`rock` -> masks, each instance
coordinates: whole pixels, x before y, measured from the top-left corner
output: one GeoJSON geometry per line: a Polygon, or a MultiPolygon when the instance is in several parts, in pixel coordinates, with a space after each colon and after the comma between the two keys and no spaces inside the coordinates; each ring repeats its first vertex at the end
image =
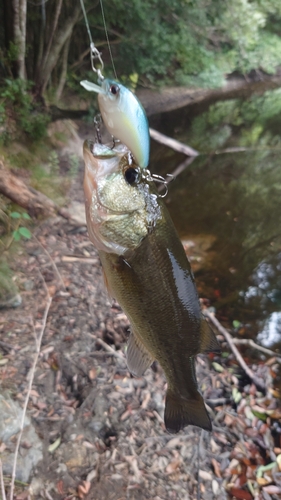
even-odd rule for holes
{"type": "Polygon", "coordinates": [[[17,294],[11,297],[3,298],[0,301],[0,309],[9,308],[15,308],[20,306],[22,302],[22,298],[20,294],[17,293],[17,294]]]}
{"type": "MultiPolygon", "coordinates": [[[[15,444],[17,440],[17,435],[20,429],[22,414],[22,409],[19,404],[8,397],[8,396],[0,394],[0,413],[1,417],[0,424],[0,441],[4,442],[6,446],[6,450],[2,453],[1,458],[3,466],[3,471],[4,475],[11,475],[13,468],[15,444]]],[[[31,471],[43,457],[42,450],[42,443],[37,434],[34,427],[31,423],[29,418],[26,416],[24,420],[24,429],[22,434],[20,450],[17,459],[16,479],[25,482],[29,480],[31,471]]]]}
{"type": "Polygon", "coordinates": [[[78,226],[86,226],[85,205],[86,204],[82,203],[76,201],[72,201],[68,208],[68,212],[71,216],[71,222],[78,226]]]}

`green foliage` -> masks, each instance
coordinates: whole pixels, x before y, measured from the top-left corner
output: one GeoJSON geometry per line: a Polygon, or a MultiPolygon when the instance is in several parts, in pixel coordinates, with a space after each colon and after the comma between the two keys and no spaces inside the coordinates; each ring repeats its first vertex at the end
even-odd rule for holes
{"type": "MultiPolygon", "coordinates": [[[[227,75],[237,71],[245,75],[252,70],[260,70],[267,73],[274,73],[281,62],[281,0],[237,0],[232,2],[223,0],[133,0],[129,2],[122,0],[103,0],[106,23],[114,61],[118,77],[130,82],[130,75],[138,75],[136,83],[152,87],[164,85],[181,85],[205,87],[217,87],[223,84],[227,75]]],[[[62,56],[63,47],[54,46],[58,39],[59,30],[63,31],[77,4],[76,0],[63,1],[61,12],[50,49],[47,50],[53,26],[56,0],[50,0],[44,4],[46,16],[45,22],[42,21],[42,12],[36,3],[30,3],[28,7],[26,47],[26,68],[28,79],[34,82],[40,94],[42,87],[41,75],[50,58],[54,64],[46,94],[52,101],[56,93],[56,89],[60,82],[65,62],[62,56]]],[[[74,28],[69,49],[67,83],[68,89],[75,92],[76,98],[85,95],[85,90],[80,88],[79,81],[83,78],[93,78],[89,56],[81,57],[88,50],[89,42],[84,21],[79,20],[74,28]]],[[[105,64],[105,75],[112,76],[113,70],[107,44],[99,1],[94,6],[92,0],[85,0],[93,40],[102,54],[105,64]]],[[[0,50],[1,58],[0,75],[12,75],[18,49],[12,42],[8,43],[5,37],[0,32],[0,50]]],[[[20,120],[26,134],[34,136],[43,134],[45,122],[37,108],[36,125],[28,102],[20,120]]],[[[51,75],[47,74],[44,78],[45,84],[51,75]]],[[[0,108],[0,128],[3,112],[0,108]]]]}
{"type": "Polygon", "coordinates": [[[5,79],[0,88],[0,112],[1,142],[6,143],[15,139],[21,139],[23,135],[27,136],[37,142],[46,135],[49,118],[47,114],[40,111],[39,106],[35,103],[31,93],[31,82],[26,82],[19,79],[5,79]]]}
{"type": "Polygon", "coordinates": [[[17,288],[13,280],[13,274],[10,268],[7,263],[4,259],[0,259],[0,301],[9,298],[17,293],[17,288]]]}
{"type": "Polygon", "coordinates": [[[80,161],[79,156],[73,153],[69,155],[69,176],[72,177],[72,178],[76,176],[78,172],[79,166],[80,161]]]}
{"type": "Polygon", "coordinates": [[[11,226],[8,226],[14,228],[13,232],[12,230],[12,237],[6,247],[7,250],[11,245],[13,241],[13,240],[17,242],[21,240],[23,238],[30,239],[32,235],[29,229],[23,225],[26,221],[30,221],[31,219],[29,215],[25,212],[21,212],[13,211],[7,214],[11,217],[11,219],[15,221],[15,224],[11,224],[11,226]]]}
{"type": "Polygon", "coordinates": [[[204,113],[194,119],[189,135],[189,142],[196,148],[203,152],[207,152],[212,151],[226,147],[251,147],[258,146],[263,148],[268,147],[276,148],[281,147],[280,124],[278,121],[281,111],[281,89],[266,92],[261,96],[253,96],[246,100],[239,99],[215,103],[204,113]]]}
{"type": "MultiPolygon", "coordinates": [[[[272,74],[281,63],[281,40],[280,36],[281,10],[279,0],[238,0],[234,2],[197,0],[171,0],[132,0],[129,5],[121,0],[103,0],[110,40],[116,44],[111,46],[118,74],[127,75],[137,72],[140,83],[161,84],[176,84],[214,87],[222,85],[226,74],[236,71],[247,73],[254,69],[259,69],[272,74]]],[[[99,9],[89,12],[94,40],[98,41],[104,38],[100,29],[102,22],[99,9]]],[[[106,68],[111,66],[108,58],[106,68]]]]}

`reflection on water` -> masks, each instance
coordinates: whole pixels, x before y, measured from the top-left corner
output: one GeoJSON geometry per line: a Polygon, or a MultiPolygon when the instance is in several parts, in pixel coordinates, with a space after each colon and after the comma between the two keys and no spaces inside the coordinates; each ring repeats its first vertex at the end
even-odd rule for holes
{"type": "MultiPolygon", "coordinates": [[[[237,100],[215,103],[206,110],[195,107],[191,118],[190,110],[181,110],[156,118],[153,125],[163,132],[180,140],[203,152],[171,185],[166,199],[172,217],[183,240],[187,241],[186,250],[191,259],[200,295],[209,299],[216,308],[220,318],[239,321],[243,326],[243,335],[254,336],[265,345],[281,345],[281,183],[281,89],[243,101],[237,100]],[[244,152],[217,154],[229,147],[244,147],[244,152]]],[[[163,174],[172,172],[185,157],[154,144],[152,150],[152,161],[151,170],[163,174]]]]}
{"type": "Polygon", "coordinates": [[[257,337],[257,341],[261,344],[266,347],[271,347],[276,344],[280,343],[281,333],[281,312],[273,312],[269,317],[264,324],[261,324],[262,330],[257,337]]]}

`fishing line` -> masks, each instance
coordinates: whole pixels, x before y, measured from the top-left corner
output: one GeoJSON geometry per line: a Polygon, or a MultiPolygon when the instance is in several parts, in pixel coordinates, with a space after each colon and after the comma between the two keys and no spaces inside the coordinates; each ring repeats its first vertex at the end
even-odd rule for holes
{"type": "Polygon", "coordinates": [[[112,53],[110,44],[109,40],[108,31],[106,25],[105,17],[104,13],[103,2],[104,1],[100,0],[100,4],[102,15],[104,27],[106,37],[109,51],[110,56],[113,69],[116,80],[118,80],[117,73],[116,71],[112,53]]]}
{"type": "Polygon", "coordinates": [[[86,12],[83,0],[80,0],[81,7],[83,12],[85,22],[90,42],[90,49],[93,44],[94,46],[91,34],[90,29],[86,12]]]}
{"type": "MultiPolygon", "coordinates": [[[[104,65],[101,54],[95,46],[92,38],[89,24],[87,14],[85,9],[84,0],[80,0],[82,10],[90,42],[90,51],[91,63],[93,71],[97,73],[99,81],[104,79],[102,72],[104,65]],[[95,59],[98,59],[101,65],[101,68],[96,68],[94,62],[95,59]]],[[[108,48],[114,73],[116,79],[118,79],[114,63],[110,44],[109,40],[108,31],[106,25],[104,10],[102,0],[100,0],[100,4],[103,22],[108,48]]]]}

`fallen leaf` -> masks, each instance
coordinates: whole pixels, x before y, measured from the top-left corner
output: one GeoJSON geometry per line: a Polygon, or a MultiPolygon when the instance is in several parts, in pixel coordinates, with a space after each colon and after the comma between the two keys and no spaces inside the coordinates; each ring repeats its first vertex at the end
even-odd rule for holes
{"type": "Polygon", "coordinates": [[[87,481],[83,481],[83,483],[82,484],[78,486],[77,491],[78,489],[78,497],[81,499],[83,499],[85,495],[89,492],[91,486],[91,482],[87,481]]]}
{"type": "MultiPolygon", "coordinates": [[[[177,470],[181,464],[181,460],[177,459],[173,461],[166,467],[166,470],[167,474],[171,474],[177,470]]],[[[200,471],[199,472],[200,474],[200,471]]]]}
{"type": "Polygon", "coordinates": [[[264,466],[263,465],[258,467],[256,474],[257,478],[261,478],[263,474],[263,473],[269,471],[275,467],[276,467],[276,462],[271,462],[271,463],[264,466]]]}
{"type": "Polygon", "coordinates": [[[58,439],[48,447],[48,451],[51,453],[53,453],[59,446],[61,442],[61,437],[58,437],[60,438],[56,438],[58,439]]]}
{"type": "Polygon", "coordinates": [[[220,471],[220,465],[217,461],[217,460],[213,458],[211,461],[214,469],[215,475],[220,478],[222,477],[220,471]]]}
{"type": "Polygon", "coordinates": [[[199,477],[204,480],[207,480],[212,481],[213,478],[211,473],[207,472],[208,471],[199,470],[199,477]]]}
{"type": "Polygon", "coordinates": [[[49,286],[48,287],[48,291],[50,296],[53,297],[55,295],[56,291],[57,290],[55,285],[51,285],[49,286]]]}
{"type": "Polygon", "coordinates": [[[245,490],[233,487],[230,490],[230,494],[239,500],[252,500],[253,497],[252,496],[250,492],[245,490]]]}
{"type": "Polygon", "coordinates": [[[173,449],[182,444],[182,439],[178,437],[175,437],[168,441],[168,444],[167,442],[166,447],[170,449],[171,448],[173,449]]]}
{"type": "Polygon", "coordinates": [[[58,493],[61,495],[64,495],[64,485],[62,480],[61,480],[57,483],[56,487],[57,486],[58,493]]]}
{"type": "Polygon", "coordinates": [[[216,495],[218,494],[220,489],[219,487],[219,483],[214,479],[212,481],[212,490],[215,496],[216,495]]]}
{"type": "Polygon", "coordinates": [[[215,371],[219,372],[220,373],[224,372],[224,368],[219,363],[215,362],[213,362],[212,365],[215,371]]]}
{"type": "Polygon", "coordinates": [[[274,485],[268,485],[270,486],[265,486],[263,487],[263,491],[266,491],[266,493],[271,494],[277,494],[281,493],[281,487],[274,485]]]}
{"type": "Polygon", "coordinates": [[[267,483],[271,482],[266,479],[262,477],[259,477],[256,479],[259,486],[264,486],[269,484],[267,483]]]}

